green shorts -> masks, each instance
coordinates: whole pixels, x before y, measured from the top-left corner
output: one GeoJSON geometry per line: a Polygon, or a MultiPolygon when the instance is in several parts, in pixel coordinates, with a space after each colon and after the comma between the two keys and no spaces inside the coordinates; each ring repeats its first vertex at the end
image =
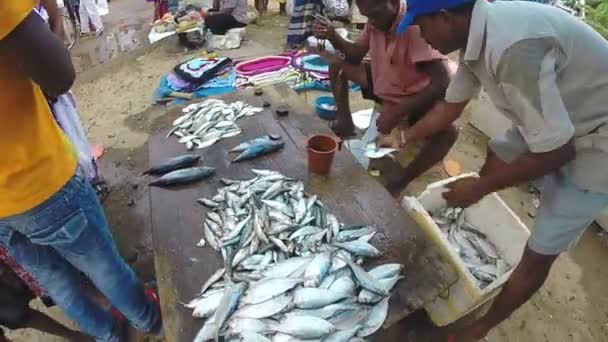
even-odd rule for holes
{"type": "MultiPolygon", "coordinates": [[[[586,229],[601,213],[608,204],[608,194],[581,189],[574,184],[571,178],[562,169],[545,176],[543,186],[540,205],[528,244],[529,248],[535,252],[544,255],[558,255],[565,251],[574,244],[586,229]]],[[[528,151],[527,145],[518,130],[514,128],[507,131],[504,137],[492,139],[489,144],[491,149],[498,157],[507,162],[513,161],[520,155],[528,151]]]]}

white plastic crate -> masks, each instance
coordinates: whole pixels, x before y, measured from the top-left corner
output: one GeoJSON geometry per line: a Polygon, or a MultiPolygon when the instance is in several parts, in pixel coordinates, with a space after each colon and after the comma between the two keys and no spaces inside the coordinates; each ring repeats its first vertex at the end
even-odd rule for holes
{"type": "Polygon", "coordinates": [[[496,193],[486,196],[477,204],[465,210],[465,219],[481,230],[497,248],[500,254],[511,267],[509,271],[483,289],[479,288],[476,280],[466,267],[458,255],[432,219],[430,214],[445,208],[446,204],[441,194],[446,190],[445,185],[458,179],[477,175],[472,173],[443,180],[432,184],[417,198],[405,197],[403,201],[403,206],[440,251],[446,261],[453,265],[458,275],[458,281],[450,286],[448,290],[433,301],[426,304],[425,309],[436,326],[444,326],[450,324],[469,313],[498,294],[500,290],[521,258],[522,254],[530,233],[525,225],[496,193]]]}

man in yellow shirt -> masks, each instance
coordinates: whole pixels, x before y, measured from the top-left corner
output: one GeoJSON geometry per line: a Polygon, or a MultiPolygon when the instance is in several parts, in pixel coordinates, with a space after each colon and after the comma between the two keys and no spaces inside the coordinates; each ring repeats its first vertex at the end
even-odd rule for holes
{"type": "Polygon", "coordinates": [[[55,122],[44,95],[52,98],[67,91],[74,81],[75,73],[69,54],[60,40],[56,38],[33,10],[37,2],[33,0],[0,0],[0,241],[15,259],[38,280],[57,304],[86,332],[100,341],[120,341],[120,327],[111,314],[94,304],[85,294],[79,276],[79,271],[85,273],[95,285],[134,326],[142,331],[156,333],[160,331],[161,321],[158,304],[147,297],[134,272],[120,257],[109,232],[102,208],[93,189],[78,172],[77,161],[72,147],[55,122]]]}

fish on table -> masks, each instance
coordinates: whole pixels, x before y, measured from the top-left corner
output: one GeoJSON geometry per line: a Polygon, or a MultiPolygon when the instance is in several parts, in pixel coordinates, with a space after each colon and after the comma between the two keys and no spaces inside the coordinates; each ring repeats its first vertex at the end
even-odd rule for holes
{"type": "Polygon", "coordinates": [[[265,341],[319,341],[338,342],[357,341],[378,331],[386,319],[390,295],[401,278],[402,264],[382,264],[368,270],[358,264],[362,260],[381,256],[382,252],[373,245],[374,227],[367,225],[345,226],[322,202],[318,196],[307,193],[302,182],[275,171],[255,169],[253,178],[242,180],[222,179],[223,186],[216,195],[197,200],[206,212],[203,217],[203,234],[208,246],[222,254],[224,264],[205,283],[200,294],[185,306],[193,311],[193,316],[204,320],[195,341],[207,341],[223,335],[226,341],[240,340],[265,341]],[[235,284],[242,284],[242,291],[235,289],[235,284]]]}
{"type": "Polygon", "coordinates": [[[192,166],[198,163],[201,158],[199,155],[188,154],[168,159],[158,165],[151,167],[142,174],[144,175],[163,175],[170,172],[192,166]]]}
{"type": "Polygon", "coordinates": [[[185,145],[188,150],[197,149],[203,149],[213,145],[220,140],[238,135],[243,132],[240,127],[235,122],[243,117],[252,116],[263,111],[263,108],[254,107],[241,101],[237,101],[229,104],[221,100],[215,99],[210,99],[197,103],[191,104],[182,109],[182,115],[173,121],[172,126],[166,137],[174,136],[178,137],[178,142],[185,145]]]}
{"type": "Polygon", "coordinates": [[[149,183],[150,186],[166,187],[189,184],[209,177],[215,174],[215,168],[207,167],[192,167],[190,168],[182,169],[170,172],[155,180],[149,183]]]}
{"type": "Polygon", "coordinates": [[[238,162],[252,159],[263,156],[270,153],[277,151],[283,148],[285,144],[284,140],[280,139],[273,139],[261,140],[251,144],[238,156],[232,162],[238,162]]]}

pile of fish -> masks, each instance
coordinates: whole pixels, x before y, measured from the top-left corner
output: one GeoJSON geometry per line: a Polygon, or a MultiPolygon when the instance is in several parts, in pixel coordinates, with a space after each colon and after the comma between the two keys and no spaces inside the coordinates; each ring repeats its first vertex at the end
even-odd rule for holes
{"type": "Polygon", "coordinates": [[[162,176],[148,184],[151,186],[157,186],[164,187],[187,184],[207,178],[215,174],[215,168],[207,167],[198,167],[194,166],[199,162],[201,156],[195,155],[183,155],[177,157],[171,158],[158,165],[151,167],[142,174],[147,175],[162,176]]]}
{"type": "Polygon", "coordinates": [[[500,255],[495,245],[476,227],[465,220],[465,210],[460,208],[447,208],[442,210],[432,217],[452,246],[459,255],[467,268],[477,281],[480,288],[483,289],[509,270],[511,267],[500,255]]]}
{"type": "Polygon", "coordinates": [[[204,236],[198,246],[209,246],[222,254],[225,265],[207,280],[197,298],[184,305],[193,310],[193,317],[207,319],[195,338],[196,342],[211,340],[224,336],[226,341],[316,341],[337,342],[360,341],[376,332],[383,325],[388,313],[390,292],[401,277],[402,264],[384,264],[367,271],[360,266],[364,258],[376,258],[383,254],[370,243],[376,232],[372,226],[344,226],[326,208],[316,196],[305,193],[303,183],[274,171],[264,170],[251,170],[256,174],[254,178],[242,181],[222,179],[224,185],[213,198],[202,198],[197,201],[210,209],[203,222],[204,236]]]}
{"type": "Polygon", "coordinates": [[[185,144],[188,150],[192,150],[193,148],[202,149],[211,146],[221,139],[236,136],[242,132],[236,121],[242,117],[254,115],[264,110],[262,108],[254,107],[240,101],[229,104],[217,99],[209,99],[202,102],[188,105],[182,111],[184,114],[173,122],[173,127],[166,136],[174,135],[178,137],[180,143],[185,144]]]}

